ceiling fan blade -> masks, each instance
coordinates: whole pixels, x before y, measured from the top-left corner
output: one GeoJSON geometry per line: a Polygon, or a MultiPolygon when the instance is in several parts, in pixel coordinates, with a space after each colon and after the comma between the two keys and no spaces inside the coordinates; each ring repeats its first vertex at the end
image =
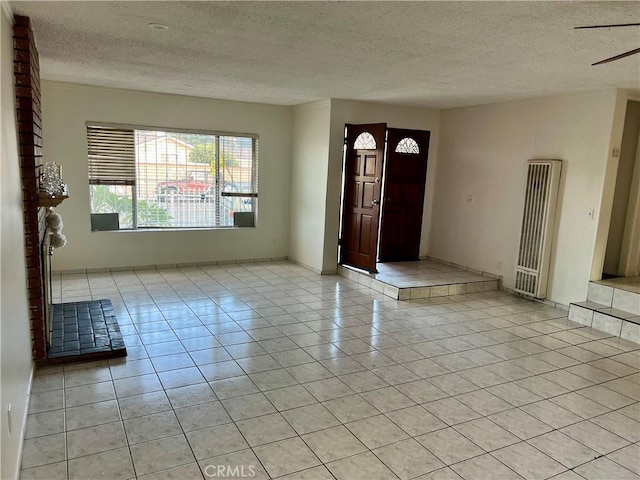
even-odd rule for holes
{"type": "Polygon", "coordinates": [[[634,54],[640,53],[640,48],[636,48],[627,52],[608,58],[592,64],[592,66],[598,65],[611,62],[616,60],[621,59],[634,54]]]}
{"type": "Polygon", "coordinates": [[[615,24],[601,25],[579,26],[573,28],[575,29],[589,29],[602,28],[623,27],[636,26],[640,26],[640,23],[628,23],[624,24],[615,24]]]}

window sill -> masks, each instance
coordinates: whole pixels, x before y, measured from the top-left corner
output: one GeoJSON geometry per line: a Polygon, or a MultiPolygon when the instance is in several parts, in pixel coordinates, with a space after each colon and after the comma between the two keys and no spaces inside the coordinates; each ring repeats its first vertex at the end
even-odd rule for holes
{"type": "Polygon", "coordinates": [[[227,227],[210,227],[194,228],[196,227],[188,228],[156,228],[158,229],[151,228],[129,229],[107,230],[91,230],[91,233],[149,233],[184,232],[202,232],[217,231],[240,230],[255,230],[256,226],[250,227],[239,227],[229,226],[227,227]]]}

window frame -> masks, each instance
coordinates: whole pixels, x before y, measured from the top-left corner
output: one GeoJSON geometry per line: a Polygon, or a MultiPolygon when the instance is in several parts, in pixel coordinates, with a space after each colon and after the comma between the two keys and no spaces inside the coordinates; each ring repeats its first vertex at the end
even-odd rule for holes
{"type": "MultiPolygon", "coordinates": [[[[136,131],[142,131],[184,134],[216,136],[216,159],[220,159],[220,145],[219,138],[224,137],[251,138],[251,178],[252,192],[222,192],[219,186],[220,180],[220,162],[216,161],[214,178],[216,182],[216,201],[219,205],[221,199],[225,197],[251,198],[251,210],[254,214],[254,221],[253,226],[247,228],[256,228],[258,220],[258,206],[256,201],[258,197],[259,187],[258,177],[259,171],[259,134],[253,133],[167,127],[122,123],[118,123],[95,121],[85,121],[85,135],[90,127],[99,127],[126,130],[132,130],[135,138],[136,131]]],[[[137,208],[137,182],[133,182],[132,189],[132,226],[128,228],[119,228],[116,232],[150,232],[202,230],[213,230],[239,228],[232,225],[188,226],[184,227],[174,226],[167,227],[161,226],[150,226],[138,227],[137,208]]],[[[87,150],[87,165],[89,168],[89,140],[86,136],[87,150]]],[[[134,157],[134,165],[136,177],[138,173],[137,158],[134,157]]],[[[88,180],[90,189],[92,184],[89,170],[88,180]]],[[[119,186],[119,184],[101,183],[110,186],[119,186]]],[[[91,202],[90,201],[89,208],[92,215],[91,202]]]]}

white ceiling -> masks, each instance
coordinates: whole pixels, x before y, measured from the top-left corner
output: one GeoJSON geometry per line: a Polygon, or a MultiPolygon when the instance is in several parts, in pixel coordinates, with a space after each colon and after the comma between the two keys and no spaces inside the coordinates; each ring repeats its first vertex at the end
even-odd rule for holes
{"type": "Polygon", "coordinates": [[[640,54],[608,64],[592,67],[590,63],[640,47],[640,27],[588,30],[573,30],[576,25],[640,22],[640,2],[480,2],[207,2],[160,2],[138,1],[104,2],[13,1],[13,12],[31,17],[40,53],[41,77],[52,80],[272,104],[292,105],[324,98],[352,99],[427,107],[446,108],[525,98],[568,94],[610,88],[640,89],[640,54]],[[148,28],[150,21],[164,24],[170,27],[164,31],[148,28]]]}

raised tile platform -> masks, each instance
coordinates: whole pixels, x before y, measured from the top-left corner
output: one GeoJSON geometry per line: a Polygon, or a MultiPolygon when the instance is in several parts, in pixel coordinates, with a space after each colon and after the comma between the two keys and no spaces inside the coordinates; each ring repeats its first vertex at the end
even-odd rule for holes
{"type": "Polygon", "coordinates": [[[636,293],[633,288],[627,288],[634,283],[632,278],[629,283],[625,283],[625,279],[616,279],[589,283],[587,301],[570,304],[568,319],[576,322],[634,342],[640,343],[640,292],[636,293]]]}
{"type": "Polygon", "coordinates": [[[620,277],[601,280],[593,283],[606,286],[613,287],[619,290],[640,294],[640,275],[635,277],[620,277]]]}
{"type": "Polygon", "coordinates": [[[110,299],[51,304],[51,344],[47,355],[49,364],[65,363],[86,360],[93,360],[126,356],[126,348],[110,299]]]}
{"type": "Polygon", "coordinates": [[[409,262],[393,262],[377,264],[378,273],[372,274],[347,266],[339,266],[338,273],[346,278],[356,281],[360,284],[397,300],[405,300],[438,297],[497,290],[500,288],[500,280],[494,275],[475,271],[452,265],[431,260],[421,260],[409,262]]]}

